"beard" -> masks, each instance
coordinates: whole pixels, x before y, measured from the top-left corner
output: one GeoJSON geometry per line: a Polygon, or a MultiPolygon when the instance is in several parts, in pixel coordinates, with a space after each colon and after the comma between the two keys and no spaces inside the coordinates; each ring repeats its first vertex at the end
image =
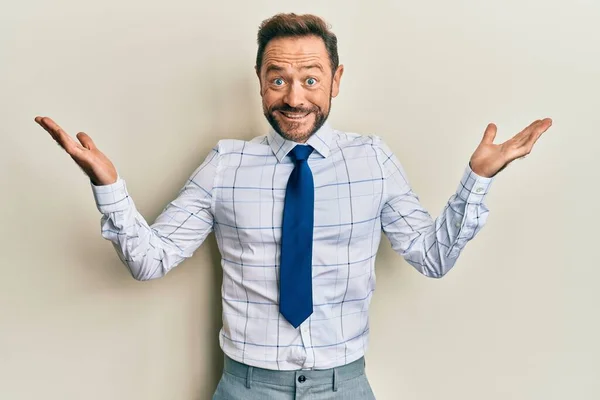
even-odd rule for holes
{"type": "Polygon", "coordinates": [[[331,106],[331,96],[329,96],[329,107],[325,114],[320,107],[316,106],[307,108],[301,107],[291,107],[284,103],[283,104],[274,106],[270,109],[263,108],[263,112],[266,118],[274,130],[281,135],[285,139],[297,142],[304,142],[317,131],[318,131],[327,120],[331,106]],[[282,112],[300,114],[308,114],[305,118],[309,118],[310,114],[314,115],[314,119],[313,124],[309,125],[304,122],[298,122],[288,121],[282,126],[275,116],[275,112],[282,112]],[[306,124],[308,128],[303,131],[298,130],[306,124]]]}

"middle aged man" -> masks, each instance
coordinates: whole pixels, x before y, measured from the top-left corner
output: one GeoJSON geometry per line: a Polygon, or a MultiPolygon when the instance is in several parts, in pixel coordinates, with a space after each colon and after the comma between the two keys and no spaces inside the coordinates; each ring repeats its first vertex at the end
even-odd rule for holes
{"type": "Polygon", "coordinates": [[[259,29],[256,72],[259,79],[264,113],[272,128],[267,134],[248,141],[227,139],[220,141],[151,226],[138,211],[115,167],[86,134],[80,131],[77,143],[48,117],[35,118],[88,175],[101,217],[102,237],[110,240],[135,279],[147,280],[161,277],[195,252],[213,229],[222,255],[223,281],[223,324],[219,340],[225,355],[224,372],[213,399],[370,399],[375,398],[363,369],[369,334],[368,308],[375,285],[375,259],[382,229],[394,249],[423,275],[439,279],[452,268],[465,245],[483,227],[489,211],[483,202],[494,175],[514,160],[529,153],[537,139],[551,126],[551,119],[537,120],[505,143],[494,144],[496,125],[489,124],[459,183],[440,216],[434,221],[411,189],[400,162],[379,137],[338,131],[326,123],[333,97],[337,97],[344,68],[338,62],[337,39],[321,18],[311,15],[279,14],[263,22],[259,29]]]}

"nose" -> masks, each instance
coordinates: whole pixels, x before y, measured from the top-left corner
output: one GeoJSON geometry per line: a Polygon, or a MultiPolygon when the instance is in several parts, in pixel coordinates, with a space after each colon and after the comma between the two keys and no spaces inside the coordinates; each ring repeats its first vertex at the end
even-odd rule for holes
{"type": "Polygon", "coordinates": [[[302,107],[304,104],[304,99],[302,89],[298,83],[294,83],[289,85],[286,93],[283,99],[284,102],[291,107],[302,107]]]}

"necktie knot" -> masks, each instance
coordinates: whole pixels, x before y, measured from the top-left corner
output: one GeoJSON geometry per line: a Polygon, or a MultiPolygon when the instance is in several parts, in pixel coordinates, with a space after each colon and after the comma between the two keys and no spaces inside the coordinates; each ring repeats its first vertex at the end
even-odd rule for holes
{"type": "Polygon", "coordinates": [[[310,145],[297,145],[291,150],[290,155],[294,161],[303,161],[307,160],[310,154],[312,153],[313,149],[310,145]]]}

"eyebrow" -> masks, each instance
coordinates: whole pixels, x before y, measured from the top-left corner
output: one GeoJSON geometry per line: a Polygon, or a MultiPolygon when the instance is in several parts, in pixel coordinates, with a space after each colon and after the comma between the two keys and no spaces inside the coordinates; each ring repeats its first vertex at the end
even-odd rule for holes
{"type": "Polygon", "coordinates": [[[312,64],[310,65],[303,66],[299,69],[311,69],[316,68],[324,72],[324,71],[323,67],[319,64],[312,64]]]}
{"type": "Polygon", "coordinates": [[[275,65],[272,64],[267,67],[266,72],[267,74],[272,71],[277,71],[277,72],[285,70],[283,69],[285,68],[275,65]]]}
{"type": "MultiPolygon", "coordinates": [[[[271,64],[267,67],[266,72],[267,74],[273,71],[280,72],[285,70],[285,68],[280,66],[271,64]]],[[[318,69],[322,72],[325,72],[324,71],[323,67],[319,64],[312,64],[310,65],[301,66],[300,68],[301,70],[310,69],[318,69]]]]}

